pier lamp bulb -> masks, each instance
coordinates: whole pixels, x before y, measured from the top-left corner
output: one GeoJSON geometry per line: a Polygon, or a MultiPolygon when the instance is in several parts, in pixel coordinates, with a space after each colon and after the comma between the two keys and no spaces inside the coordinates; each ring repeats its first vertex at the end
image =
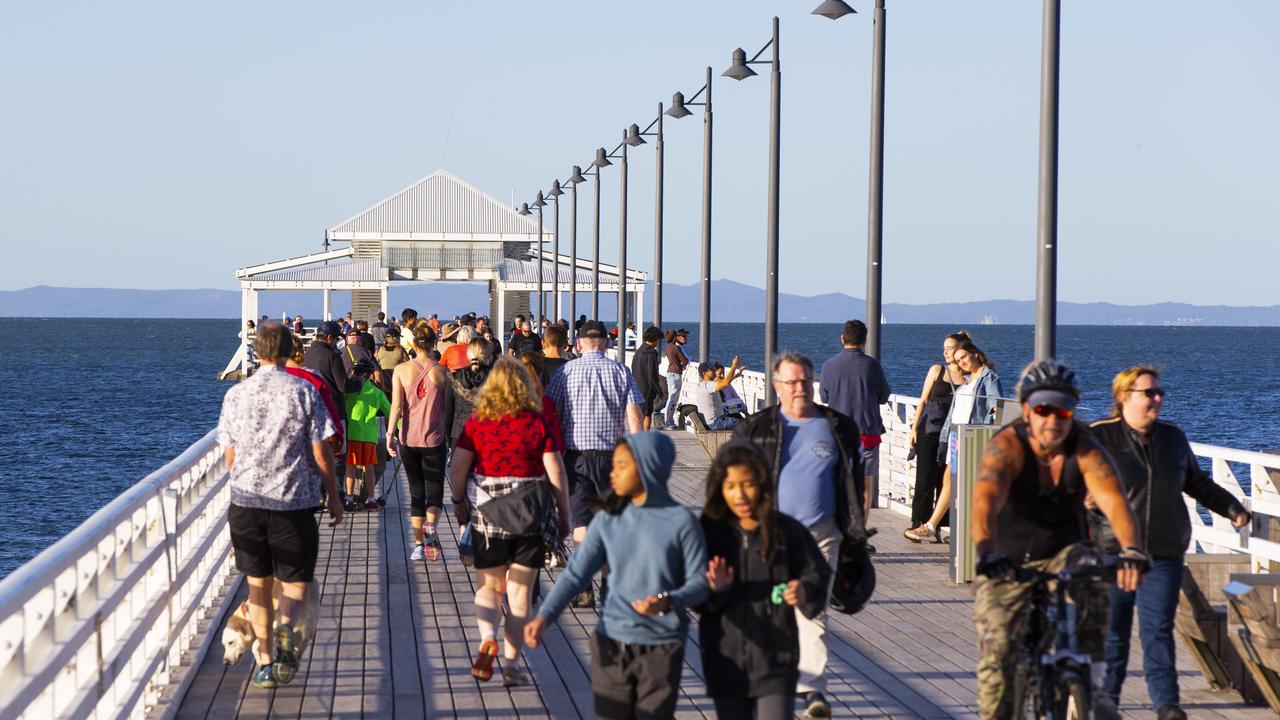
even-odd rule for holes
{"type": "Polygon", "coordinates": [[[596,158],[593,162],[592,165],[597,168],[601,168],[612,165],[612,163],[608,158],[606,150],[602,147],[597,149],[596,154],[596,158]]]}
{"type": "Polygon", "coordinates": [[[527,216],[531,214],[527,203],[523,203],[517,213],[522,216],[527,216]]]}
{"type": "Polygon", "coordinates": [[[572,169],[571,177],[569,178],[567,182],[574,184],[585,182],[580,166],[574,165],[572,169]]]}
{"type": "Polygon", "coordinates": [[[858,12],[842,0],[824,0],[821,4],[810,13],[812,14],[819,15],[832,20],[836,20],[846,15],[855,14],[858,12]]]}
{"type": "Polygon", "coordinates": [[[672,95],[671,107],[666,110],[664,114],[670,117],[677,119],[685,117],[694,114],[686,107],[685,98],[682,92],[677,91],[672,95]]]}
{"type": "Polygon", "coordinates": [[[558,179],[553,181],[551,188],[548,195],[552,197],[558,197],[564,194],[564,192],[561,188],[560,182],[558,179]]]}
{"type": "Polygon", "coordinates": [[[538,191],[535,201],[532,206],[536,207],[541,208],[546,206],[547,204],[544,199],[543,191],[538,191]]]}
{"type": "Polygon", "coordinates": [[[756,75],[757,73],[748,66],[745,51],[741,48],[736,48],[732,54],[732,60],[730,68],[725,71],[722,76],[737,80],[742,80],[756,75]]]}
{"type": "Polygon", "coordinates": [[[624,141],[626,145],[633,147],[647,143],[640,134],[640,131],[637,124],[633,123],[629,127],[626,135],[624,141]]]}

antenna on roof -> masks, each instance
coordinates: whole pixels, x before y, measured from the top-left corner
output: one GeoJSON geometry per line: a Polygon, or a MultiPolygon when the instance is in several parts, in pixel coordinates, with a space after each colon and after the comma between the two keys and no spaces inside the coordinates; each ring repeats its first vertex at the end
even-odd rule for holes
{"type": "Polygon", "coordinates": [[[445,167],[445,163],[449,141],[451,134],[451,130],[454,117],[454,113],[451,111],[449,122],[447,128],[441,159],[439,167],[443,169],[445,167]]]}

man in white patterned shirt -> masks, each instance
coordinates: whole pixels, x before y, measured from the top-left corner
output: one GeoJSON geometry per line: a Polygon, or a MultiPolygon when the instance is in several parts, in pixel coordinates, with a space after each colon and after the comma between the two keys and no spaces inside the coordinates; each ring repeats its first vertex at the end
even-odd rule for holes
{"type": "Polygon", "coordinates": [[[325,441],[338,431],[316,389],[309,382],[285,373],[281,366],[292,353],[293,337],[285,325],[271,323],[259,327],[254,343],[262,369],[226,393],[217,431],[218,443],[225,448],[226,463],[231,476],[231,503],[228,520],[237,566],[249,578],[249,618],[256,635],[254,654],[258,666],[253,678],[254,684],[267,689],[291,682],[298,668],[291,621],[313,577],[319,548],[319,534],[313,511],[320,501],[321,484],[326,489],[333,526],[341,522],[343,510],[336,486],[332,457],[325,441]],[[272,583],[282,582],[279,624],[273,629],[276,646],[272,654],[272,583]]]}
{"type": "MultiPolygon", "coordinates": [[[[582,355],[567,363],[552,377],[546,392],[556,405],[565,440],[564,460],[568,482],[574,542],[581,543],[593,514],[590,504],[608,487],[614,448],[624,432],[642,432],[642,398],[630,370],[622,363],[605,357],[604,352],[608,345],[607,330],[599,321],[587,321],[581,328],[578,340],[582,355]]],[[[576,608],[594,607],[594,594],[589,588],[571,603],[576,608]]]]}

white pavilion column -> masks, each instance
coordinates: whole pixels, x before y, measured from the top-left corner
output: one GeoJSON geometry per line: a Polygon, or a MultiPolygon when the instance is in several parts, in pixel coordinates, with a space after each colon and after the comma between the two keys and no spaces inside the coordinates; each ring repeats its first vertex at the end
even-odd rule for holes
{"type": "Polygon", "coordinates": [[[506,309],[505,296],[506,292],[502,282],[495,283],[495,288],[497,303],[497,318],[491,318],[491,325],[494,330],[494,336],[504,342],[503,336],[506,332],[506,309]]]}
{"type": "Polygon", "coordinates": [[[329,288],[325,288],[322,290],[323,300],[323,314],[322,321],[328,321],[332,319],[331,314],[331,292],[329,288]]]}
{"type": "Polygon", "coordinates": [[[380,305],[379,310],[390,316],[390,311],[388,301],[388,294],[389,284],[383,284],[380,289],[380,305]]]}
{"type": "Polygon", "coordinates": [[[637,330],[637,349],[640,343],[639,338],[645,328],[643,315],[644,305],[644,285],[639,285],[637,291],[633,292],[634,314],[637,330]]]}

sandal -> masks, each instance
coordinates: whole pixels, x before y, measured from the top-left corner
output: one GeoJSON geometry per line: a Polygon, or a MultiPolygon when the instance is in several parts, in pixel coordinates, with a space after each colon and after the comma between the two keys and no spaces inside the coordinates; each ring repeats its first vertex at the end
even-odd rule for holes
{"type": "Polygon", "coordinates": [[[916,528],[904,531],[903,536],[908,540],[914,543],[920,543],[932,539],[937,543],[937,529],[931,527],[926,523],[916,528]]]}
{"type": "Polygon", "coordinates": [[[472,677],[478,680],[485,681],[492,679],[494,662],[498,653],[498,646],[495,640],[487,637],[480,645],[476,659],[473,663],[471,670],[472,677]]]}

